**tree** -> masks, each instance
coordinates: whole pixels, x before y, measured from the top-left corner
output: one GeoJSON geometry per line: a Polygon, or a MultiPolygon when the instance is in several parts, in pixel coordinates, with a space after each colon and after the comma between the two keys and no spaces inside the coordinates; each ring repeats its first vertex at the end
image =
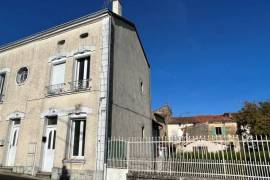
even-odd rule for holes
{"type": "Polygon", "coordinates": [[[255,103],[245,102],[244,106],[239,112],[235,114],[234,119],[237,121],[238,125],[238,134],[244,135],[242,134],[259,135],[270,135],[270,101],[265,101],[263,102],[255,103]]]}

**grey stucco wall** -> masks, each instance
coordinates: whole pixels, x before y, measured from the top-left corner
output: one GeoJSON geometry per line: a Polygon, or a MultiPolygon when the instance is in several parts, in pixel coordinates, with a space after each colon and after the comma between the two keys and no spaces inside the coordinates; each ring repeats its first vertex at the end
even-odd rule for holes
{"type": "Polygon", "coordinates": [[[110,125],[111,129],[109,136],[116,137],[120,136],[127,137],[142,137],[142,127],[144,127],[144,136],[147,137],[151,136],[152,132],[150,116],[150,69],[145,56],[136,31],[134,27],[124,22],[116,17],[112,18],[112,57],[111,65],[113,66],[111,74],[113,75],[111,93],[112,91],[110,125]],[[143,82],[143,92],[141,92],[140,83],[143,82]]]}

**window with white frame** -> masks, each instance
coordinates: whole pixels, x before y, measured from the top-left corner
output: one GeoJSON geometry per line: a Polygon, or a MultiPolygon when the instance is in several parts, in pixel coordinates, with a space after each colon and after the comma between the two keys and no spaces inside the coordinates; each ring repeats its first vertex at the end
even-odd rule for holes
{"type": "Polygon", "coordinates": [[[71,130],[70,147],[70,157],[73,158],[82,158],[84,157],[85,143],[85,136],[86,122],[86,118],[81,118],[77,119],[71,119],[71,130]]]}
{"type": "Polygon", "coordinates": [[[76,66],[75,83],[73,85],[75,89],[83,89],[88,88],[89,84],[90,70],[90,56],[85,56],[87,57],[84,57],[76,59],[76,66]]]}
{"type": "Polygon", "coordinates": [[[1,73],[3,74],[0,74],[0,102],[2,102],[4,94],[4,89],[5,79],[5,75],[6,77],[5,73],[1,73]]]}
{"type": "Polygon", "coordinates": [[[61,63],[53,64],[52,67],[52,72],[51,85],[55,85],[64,83],[65,79],[65,62],[63,62],[61,63]]]}
{"type": "Polygon", "coordinates": [[[51,79],[49,89],[48,88],[49,92],[50,93],[56,94],[62,92],[64,87],[65,77],[65,62],[60,62],[62,63],[56,63],[52,65],[51,75],[51,79]]]}

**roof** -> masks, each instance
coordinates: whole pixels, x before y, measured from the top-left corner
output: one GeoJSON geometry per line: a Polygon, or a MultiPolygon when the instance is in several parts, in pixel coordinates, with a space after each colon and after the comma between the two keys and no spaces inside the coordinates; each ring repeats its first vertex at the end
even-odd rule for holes
{"type": "Polygon", "coordinates": [[[151,115],[152,121],[153,121],[159,124],[160,125],[165,125],[165,118],[161,115],[156,113],[152,113],[151,115]]]}
{"type": "Polygon", "coordinates": [[[96,18],[101,17],[103,16],[101,15],[107,15],[109,11],[107,9],[103,9],[103,10],[95,12],[79,18],[62,24],[43,31],[37,33],[11,43],[6,44],[2,46],[0,46],[0,52],[3,52],[10,49],[15,48],[22,45],[41,39],[66,31],[68,29],[73,28],[85,22],[85,21],[88,22],[96,18]]]}
{"type": "Polygon", "coordinates": [[[77,27],[81,25],[103,17],[107,15],[110,15],[121,20],[130,25],[134,28],[136,32],[144,54],[148,65],[150,69],[150,64],[146,55],[146,53],[141,41],[138,31],[134,23],[133,23],[125,18],[114,13],[108,9],[104,9],[99,11],[98,11],[81,17],[77,19],[73,20],[51,28],[47,30],[34,34],[19,40],[6,44],[2,46],[0,44],[0,53],[20,46],[30,43],[34,41],[50,37],[51,36],[61,33],[68,30],[68,29],[72,29],[77,27]]]}
{"type": "Polygon", "coordinates": [[[225,113],[226,114],[220,115],[203,115],[188,117],[173,117],[169,120],[168,124],[177,124],[186,123],[190,123],[194,124],[195,123],[205,123],[222,122],[235,122],[232,117],[233,116],[230,116],[225,113]]]}

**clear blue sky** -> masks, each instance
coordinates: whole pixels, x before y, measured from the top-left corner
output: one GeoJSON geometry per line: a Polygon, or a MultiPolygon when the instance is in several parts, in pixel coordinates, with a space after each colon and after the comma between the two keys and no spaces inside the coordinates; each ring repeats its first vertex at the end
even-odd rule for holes
{"type": "MultiPolygon", "coordinates": [[[[170,104],[175,116],[188,116],[198,114],[213,114],[238,111],[246,100],[250,101],[269,100],[270,93],[270,0],[123,0],[124,16],[136,24],[140,34],[151,64],[152,78],[152,108],[154,109],[164,104],[170,104]]],[[[103,5],[103,0],[11,0],[1,2],[0,9],[0,45],[4,44],[32,34],[101,9],[103,5]]]]}

